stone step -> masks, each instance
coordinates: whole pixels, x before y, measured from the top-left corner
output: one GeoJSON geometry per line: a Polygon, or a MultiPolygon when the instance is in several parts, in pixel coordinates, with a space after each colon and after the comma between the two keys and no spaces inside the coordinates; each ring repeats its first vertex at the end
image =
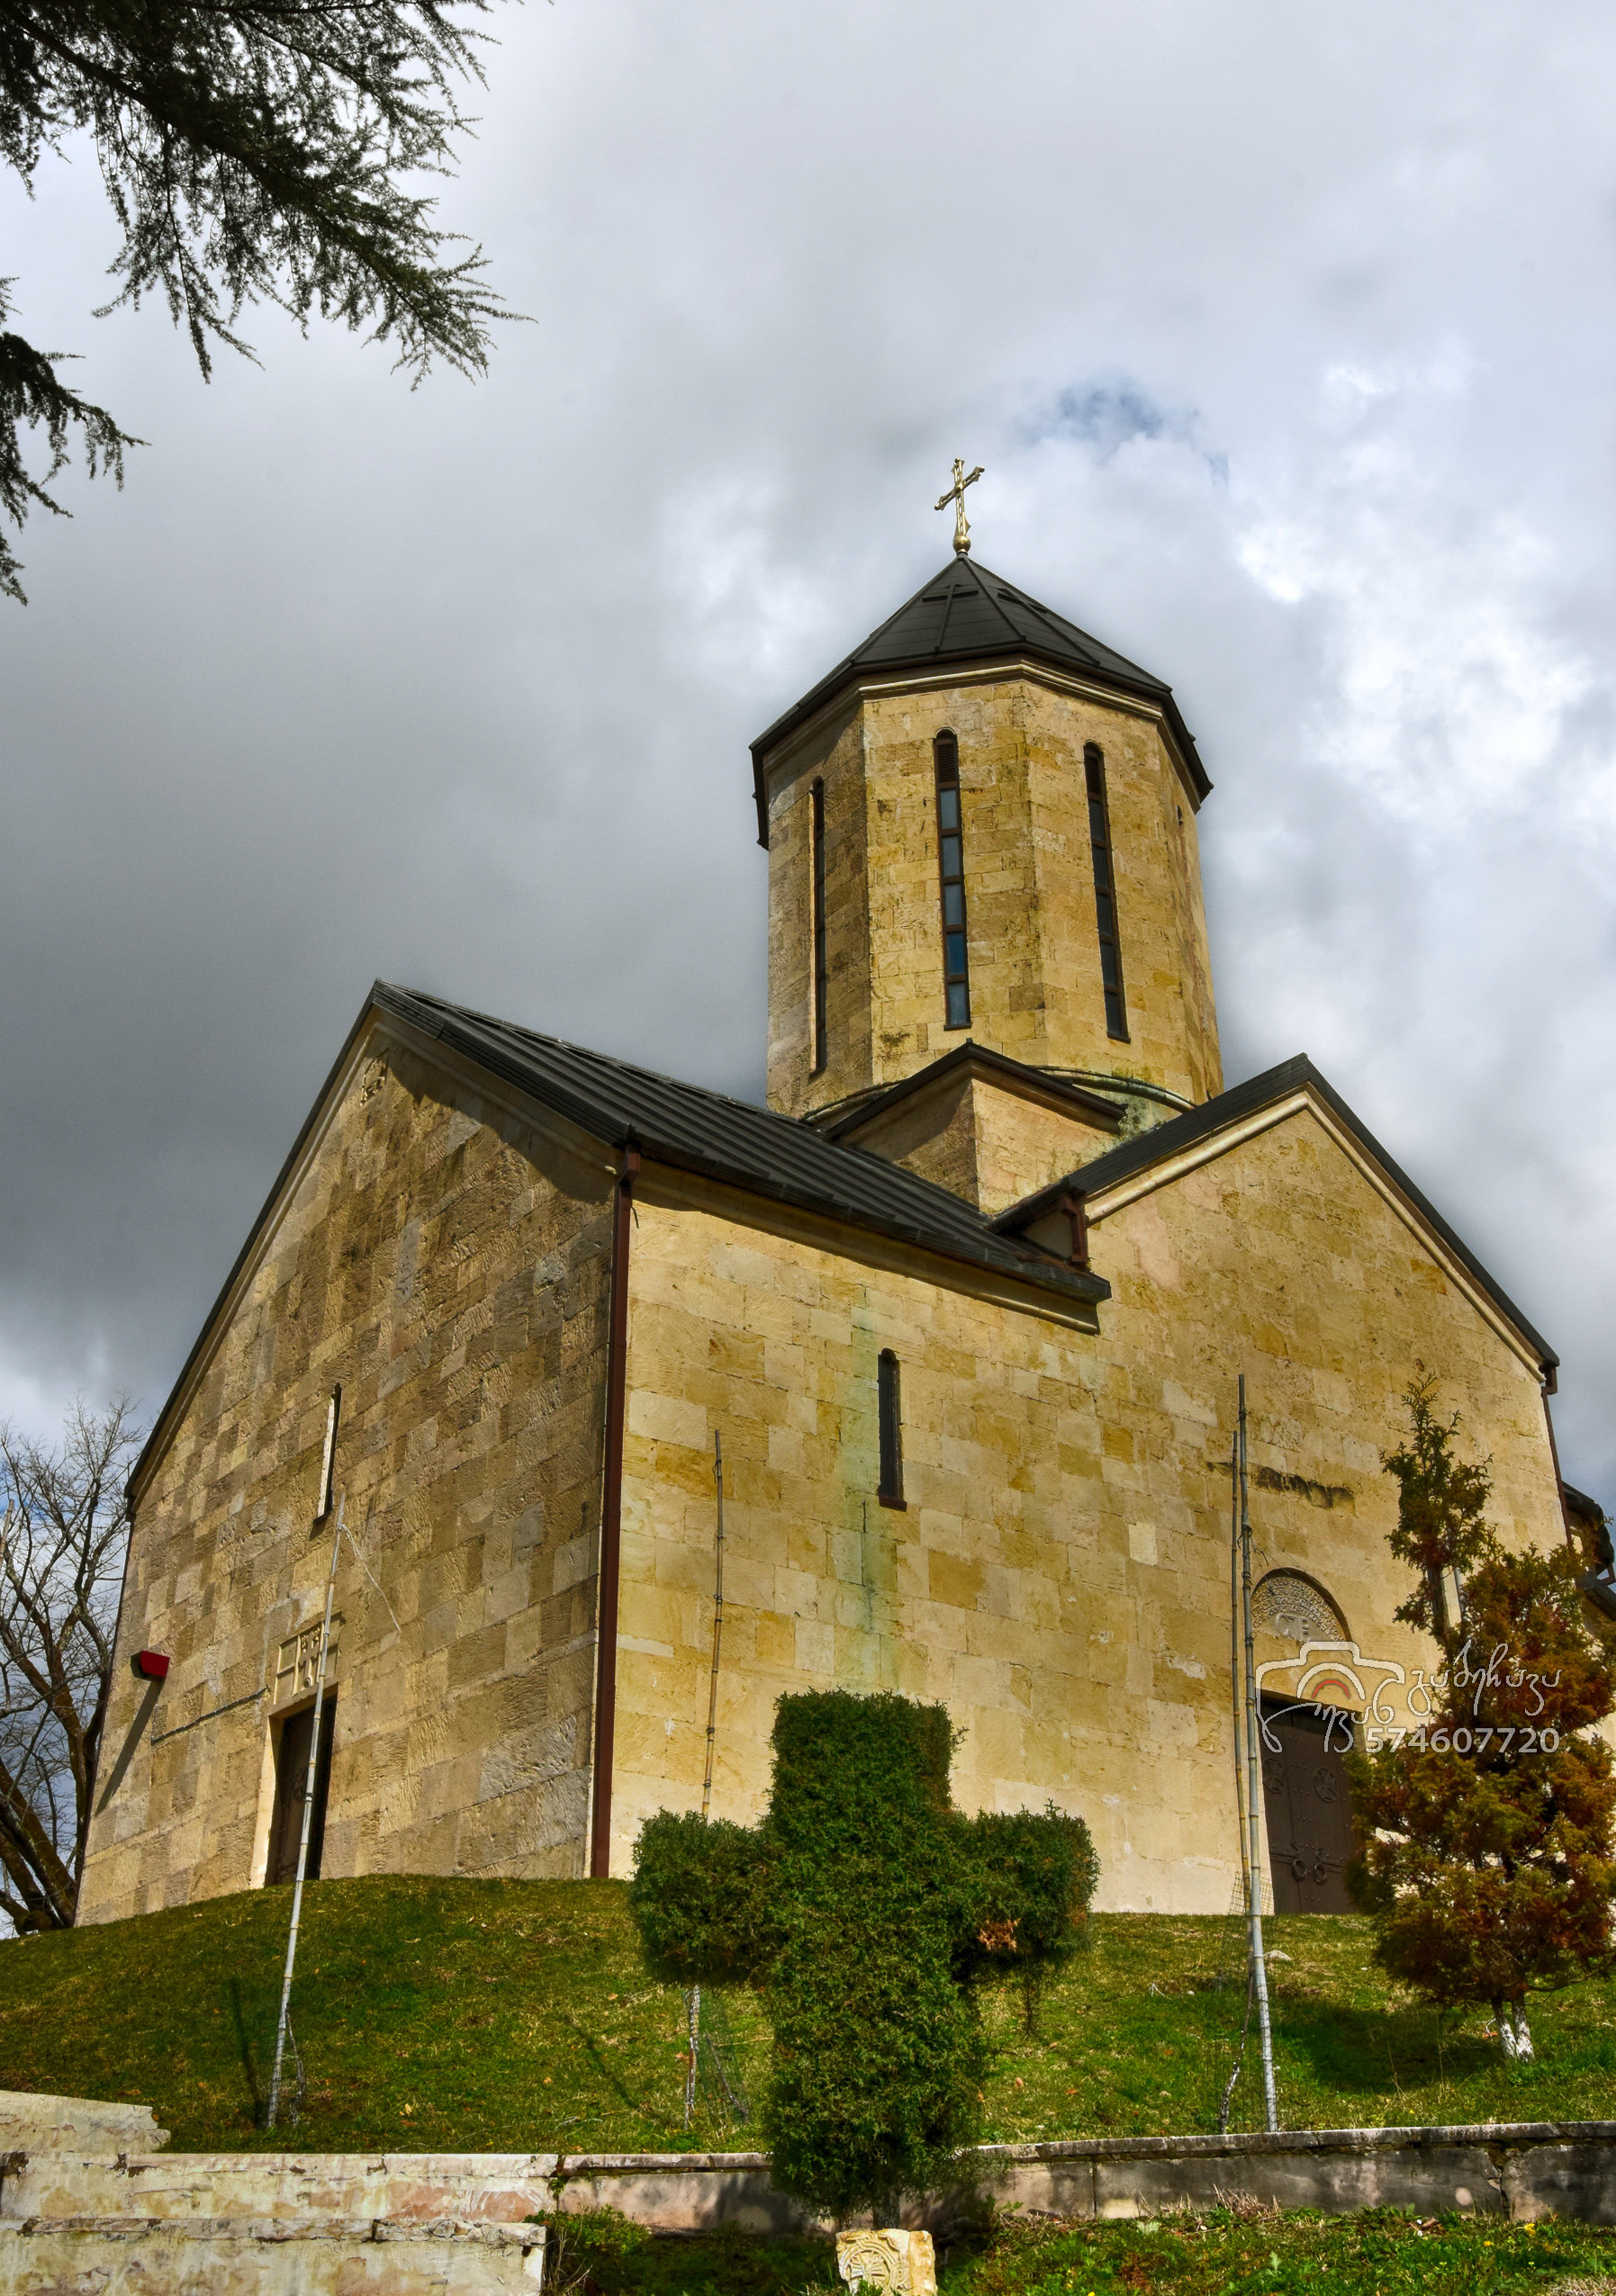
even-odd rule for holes
{"type": "Polygon", "coordinates": [[[543,2227],[451,2219],[344,2219],[318,2212],[266,2219],[74,2215],[0,2221],[0,2296],[539,2296],[546,2253],[543,2227]]]}
{"type": "Polygon", "coordinates": [[[220,2218],[262,2220],[329,2216],[344,2219],[425,2220],[447,2219],[516,2224],[551,2205],[551,2177],[557,2165],[554,2155],[388,2155],[86,2153],[64,2147],[0,2156],[0,2220],[95,2217],[173,2220],[220,2218]]]}
{"type": "Polygon", "coordinates": [[[67,2097],[41,2093],[0,2092],[0,2153],[68,2148],[88,2155],[129,2152],[152,2153],[168,2141],[168,2131],[158,2127],[152,2109],[144,2103],[67,2097]]]}

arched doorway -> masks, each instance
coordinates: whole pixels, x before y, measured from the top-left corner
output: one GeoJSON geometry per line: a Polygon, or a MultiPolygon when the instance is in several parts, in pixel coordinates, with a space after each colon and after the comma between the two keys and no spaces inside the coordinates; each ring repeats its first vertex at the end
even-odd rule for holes
{"type": "MultiPolygon", "coordinates": [[[[1357,1718],[1344,1701],[1352,1695],[1346,1684],[1328,1677],[1312,1683],[1306,1699],[1265,1695],[1261,1699],[1261,1773],[1275,1913],[1351,1913],[1344,1874],[1355,1850],[1344,1759],[1356,1742],[1357,1718]]],[[[1266,1576],[1253,1591],[1253,1619],[1259,1631],[1296,1645],[1351,1642],[1345,1617],[1323,1588],[1302,1573],[1278,1570],[1266,1576]]]]}

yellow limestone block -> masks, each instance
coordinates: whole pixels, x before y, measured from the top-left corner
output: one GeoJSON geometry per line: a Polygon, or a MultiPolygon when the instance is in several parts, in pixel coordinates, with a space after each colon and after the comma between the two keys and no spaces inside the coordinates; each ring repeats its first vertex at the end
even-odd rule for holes
{"type": "Polygon", "coordinates": [[[901,2296],[936,2296],[934,2253],[929,2231],[880,2228],[842,2232],[837,2237],[837,2263],[840,2278],[850,2286],[901,2291],[901,2296]]]}

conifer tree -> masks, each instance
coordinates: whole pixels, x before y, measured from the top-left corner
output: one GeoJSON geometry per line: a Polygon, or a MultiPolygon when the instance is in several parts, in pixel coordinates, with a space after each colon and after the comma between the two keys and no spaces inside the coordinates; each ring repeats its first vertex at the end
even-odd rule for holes
{"type": "MultiPolygon", "coordinates": [[[[163,299],[206,374],[215,343],[246,351],[236,324],[248,303],[275,301],[302,323],[313,311],[393,344],[400,363],[418,376],[437,358],[474,376],[486,366],[489,324],[505,307],[483,280],[480,251],[456,248],[438,221],[423,179],[450,172],[453,138],[470,128],[456,84],[481,77],[478,32],[466,19],[488,7],[480,0],[5,0],[0,10],[0,157],[31,193],[42,157],[65,157],[70,139],[89,138],[122,239],[113,263],[120,302],[163,299]]],[[[78,434],[88,469],[122,477],[123,450],[137,444],[104,410],[73,392],[56,370],[61,353],[42,351],[0,324],[0,517],[20,527],[32,508],[62,511],[48,491],[78,434]],[[22,433],[42,429],[50,457],[41,476],[27,468],[22,433]]],[[[0,533],[0,592],[22,600],[16,558],[0,533]]],[[[0,323],[7,314],[13,281],[0,277],[0,323]]]]}
{"type": "Polygon", "coordinates": [[[1350,1760],[1352,1804],[1362,1848],[1348,1877],[1357,1902],[1377,1920],[1376,1957],[1388,1972],[1443,2008],[1490,2003],[1503,2054],[1514,2060],[1533,2056],[1526,1997],[1616,1966],[1611,1933],[1616,1780],[1610,1747],[1591,1730],[1616,1706],[1610,1660],[1584,1624],[1571,1554],[1504,1551],[1485,1518],[1491,1466],[1456,1456],[1459,1418],[1437,1415],[1438,1379],[1423,1373],[1405,1389],[1409,1436],[1383,1463],[1399,1485],[1399,1520],[1387,1543],[1417,1573],[1415,1589],[1396,1615],[1432,1634],[1441,1652],[1426,1714],[1402,1741],[1350,1760]]]}

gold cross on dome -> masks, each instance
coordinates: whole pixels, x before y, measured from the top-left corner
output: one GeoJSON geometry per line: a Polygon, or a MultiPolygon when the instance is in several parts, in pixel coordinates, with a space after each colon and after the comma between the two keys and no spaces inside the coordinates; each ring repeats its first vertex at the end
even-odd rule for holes
{"type": "Polygon", "coordinates": [[[985,473],[980,464],[966,475],[962,458],[956,458],[952,464],[953,485],[938,500],[934,508],[941,511],[952,503],[955,509],[954,551],[958,555],[968,555],[971,550],[970,533],[964,505],[964,490],[985,473]]]}

